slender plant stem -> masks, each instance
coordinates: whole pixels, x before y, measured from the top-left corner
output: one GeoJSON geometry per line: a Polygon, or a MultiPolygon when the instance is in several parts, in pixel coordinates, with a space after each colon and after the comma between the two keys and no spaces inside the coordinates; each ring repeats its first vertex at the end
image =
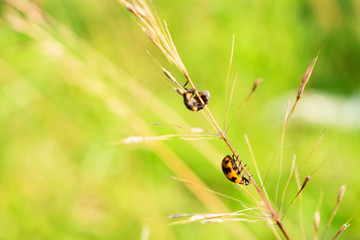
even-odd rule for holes
{"type": "MultiPolygon", "coordinates": [[[[264,202],[272,217],[286,238],[286,239],[290,239],[290,238],[282,224],[281,220],[276,213],[269,202],[268,202],[261,189],[257,184],[255,180],[251,176],[241,161],[238,160],[238,156],[235,151],[234,149],[228,140],[224,131],[222,131],[214,118],[207,106],[205,106],[205,110],[213,122],[221,137],[225,142],[231,151],[234,155],[241,166],[241,167],[249,178],[249,179],[252,183],[258,192],[263,201],[264,202]]],[[[192,84],[191,80],[190,79],[190,84],[192,84]]]]}

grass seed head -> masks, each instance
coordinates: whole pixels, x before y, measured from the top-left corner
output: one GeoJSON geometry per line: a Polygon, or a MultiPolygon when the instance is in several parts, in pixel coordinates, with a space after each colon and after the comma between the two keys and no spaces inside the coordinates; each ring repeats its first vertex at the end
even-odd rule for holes
{"type": "Polygon", "coordinates": [[[305,187],[311,179],[311,175],[308,175],[304,180],[300,191],[305,188],[305,187]]]}
{"type": "Polygon", "coordinates": [[[346,188],[346,184],[345,184],[342,186],[341,187],[338,194],[337,202],[340,202],[342,199],[344,195],[346,188]]]}
{"type": "Polygon", "coordinates": [[[347,223],[346,223],[342,225],[338,231],[333,239],[334,240],[335,239],[343,232],[351,225],[347,223]]]}
{"type": "Polygon", "coordinates": [[[318,58],[318,56],[316,56],[313,60],[309,67],[307,69],[303,76],[299,89],[298,88],[297,98],[300,98],[303,92],[305,87],[309,80],[313,70],[318,58]]]}
{"type": "Polygon", "coordinates": [[[256,80],[253,85],[252,91],[255,91],[263,81],[263,78],[260,78],[256,80]]]}
{"type": "Polygon", "coordinates": [[[320,215],[319,211],[316,211],[314,217],[314,227],[315,233],[317,233],[319,229],[320,219],[320,215]]]}

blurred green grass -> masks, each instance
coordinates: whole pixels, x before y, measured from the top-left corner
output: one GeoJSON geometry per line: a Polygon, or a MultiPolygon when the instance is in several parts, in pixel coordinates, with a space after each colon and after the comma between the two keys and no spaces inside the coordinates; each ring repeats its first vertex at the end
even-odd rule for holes
{"type": "MultiPolygon", "coordinates": [[[[25,1],[2,2],[0,24],[0,70],[1,74],[0,105],[1,132],[0,137],[0,239],[51,238],[56,239],[138,239],[148,227],[151,239],[227,239],[232,237],[263,238],[272,233],[267,226],[244,223],[206,224],[192,224],[168,227],[166,216],[176,213],[223,212],[222,206],[205,191],[198,188],[196,196],[182,183],[169,179],[167,175],[190,175],[176,162],[178,158],[212,189],[239,199],[249,201],[245,195],[223,177],[220,168],[221,159],[229,152],[221,141],[173,141],[113,146],[110,142],[134,135],[151,136],[179,132],[174,128],[150,125],[161,123],[210,128],[198,113],[193,113],[184,108],[181,98],[161,79],[165,79],[159,68],[145,52],[147,50],[180,80],[181,76],[157,51],[135,23],[129,13],[115,1],[36,1],[40,10],[35,9],[25,1]]],[[[211,92],[212,99],[209,106],[220,123],[224,117],[225,82],[230,52],[232,34],[236,37],[232,74],[239,73],[232,109],[245,98],[256,78],[264,76],[264,82],[250,103],[242,109],[228,135],[241,156],[254,171],[243,136],[248,135],[264,178],[274,156],[278,160],[282,116],[285,112],[288,91],[294,98],[303,73],[320,49],[320,57],[303,98],[311,91],[325,92],[346,100],[354,97],[359,91],[360,70],[357,66],[360,61],[360,4],[355,0],[342,3],[334,1],[275,1],[271,2],[259,1],[187,1],[171,2],[162,0],[154,3],[161,17],[167,21],[175,43],[195,83],[211,92]],[[280,99],[282,104],[274,104],[280,99]]],[[[297,154],[299,169],[324,129],[329,128],[324,139],[309,161],[301,178],[313,172],[325,158],[325,163],[308,186],[304,194],[304,224],[308,238],[313,234],[312,222],[321,190],[325,193],[321,208],[322,230],[331,214],[340,186],[347,182],[346,194],[327,236],[333,236],[338,229],[359,207],[359,178],[357,174],[360,142],[359,129],[309,122],[296,118],[296,112],[286,134],[283,183],[286,179],[293,154],[297,154]]],[[[298,202],[290,210],[284,223],[295,236],[299,234],[298,202]]],[[[278,170],[277,161],[270,171],[266,187],[273,199],[278,170]]],[[[341,235],[343,239],[358,239],[359,219],[355,218],[346,232],[341,235]]],[[[221,199],[233,211],[241,209],[237,202],[221,199]]]]}

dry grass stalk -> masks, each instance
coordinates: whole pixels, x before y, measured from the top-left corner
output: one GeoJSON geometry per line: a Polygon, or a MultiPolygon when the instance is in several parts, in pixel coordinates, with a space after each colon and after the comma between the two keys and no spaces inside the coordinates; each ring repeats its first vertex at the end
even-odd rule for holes
{"type": "Polygon", "coordinates": [[[285,199],[285,197],[288,185],[289,185],[291,178],[295,168],[296,159],[296,155],[294,153],[292,165],[289,176],[284,188],[282,196],[281,203],[279,210],[280,215],[281,215],[285,199]]]}
{"type": "Polygon", "coordinates": [[[263,188],[265,183],[266,183],[267,180],[271,169],[275,160],[276,153],[276,151],[273,155],[272,159],[269,164],[269,168],[268,166],[266,174],[265,176],[264,181],[262,188],[263,188]]]}
{"type": "Polygon", "coordinates": [[[175,127],[188,130],[191,134],[169,134],[157,136],[130,136],[122,140],[110,142],[111,145],[126,144],[133,144],[145,142],[160,141],[168,140],[172,138],[178,138],[184,140],[194,140],[215,139],[221,139],[219,138],[217,133],[213,133],[198,127],[190,128],[186,128],[178,125],[172,124],[154,124],[152,125],[163,126],[168,126],[175,127]]]}
{"type": "MultiPolygon", "coordinates": [[[[179,221],[171,223],[171,225],[178,224],[183,224],[196,221],[201,221],[201,223],[219,222],[230,221],[237,221],[258,222],[262,222],[266,220],[267,225],[271,224],[274,225],[274,221],[268,221],[265,219],[269,218],[269,214],[265,214],[266,210],[264,206],[258,207],[251,206],[251,205],[233,197],[229,196],[202,186],[196,184],[190,181],[172,176],[168,176],[175,180],[180,181],[184,183],[193,185],[201,189],[229,199],[237,202],[241,204],[244,209],[233,213],[226,213],[216,214],[212,213],[200,214],[174,214],[167,217],[170,219],[178,218],[191,217],[188,219],[179,221]],[[243,218],[233,218],[219,219],[225,217],[232,217],[235,216],[240,216],[245,217],[243,218]],[[253,213],[251,215],[243,213],[247,211],[253,213]],[[249,219],[244,219],[246,216],[249,219]]],[[[256,201],[255,197],[253,200],[256,201]]]]}
{"type": "MultiPolygon", "coordinates": [[[[282,220],[284,218],[286,214],[288,209],[296,200],[299,196],[301,197],[302,190],[303,190],[310,180],[311,179],[311,175],[308,175],[304,180],[302,184],[303,185],[300,185],[299,174],[298,168],[296,166],[295,169],[295,177],[296,183],[298,187],[298,192],[294,198],[287,207],[286,207],[282,216],[282,220]]],[[[300,202],[300,207],[302,206],[300,202]]]]}
{"type": "MultiPolygon", "coordinates": [[[[245,203],[245,202],[235,198],[210,189],[206,187],[199,185],[185,179],[180,178],[173,176],[167,176],[174,180],[179,181],[180,181],[189,185],[192,185],[196,187],[205,191],[213,193],[220,196],[234,201],[239,203],[246,209],[256,209],[256,207],[252,206],[251,204],[245,203]]],[[[266,209],[264,208],[258,207],[258,208],[260,211],[264,211],[266,209]]],[[[254,211],[253,213],[255,213],[254,211]]]]}
{"type": "Polygon", "coordinates": [[[167,218],[170,219],[189,217],[186,219],[178,221],[171,222],[169,225],[173,225],[186,224],[191,222],[210,223],[216,223],[230,221],[239,221],[252,223],[257,222],[261,223],[265,223],[265,221],[264,217],[256,215],[249,215],[244,213],[247,211],[256,210],[256,208],[252,209],[248,208],[240,211],[238,211],[231,213],[221,213],[199,214],[177,214],[171,215],[167,218]]]}
{"type": "Polygon", "coordinates": [[[254,93],[263,81],[263,80],[261,77],[254,82],[253,87],[251,91],[245,100],[242,102],[240,104],[233,115],[233,116],[227,128],[224,128],[224,131],[225,133],[228,132],[229,129],[238,113],[243,105],[249,102],[252,97],[254,93]]]}
{"type": "Polygon", "coordinates": [[[303,76],[302,80],[297,93],[296,100],[288,117],[287,122],[290,120],[293,115],[294,112],[297,104],[299,101],[305,88],[305,87],[309,80],[313,70],[318,58],[318,54],[312,61],[312,62],[308,68],[303,76]]]}
{"type": "Polygon", "coordinates": [[[299,173],[297,168],[296,167],[295,174],[297,184],[300,189],[293,201],[288,205],[291,206],[292,204],[297,198],[299,195],[300,200],[299,207],[299,220],[301,232],[302,234],[304,240],[305,238],[305,232],[303,224],[303,206],[302,195],[300,195],[300,194],[304,188],[310,180],[311,178],[311,176],[307,176],[303,182],[301,188],[300,188],[299,173]]]}
{"type": "MultiPolygon", "coordinates": [[[[346,184],[345,184],[341,186],[339,191],[336,203],[334,209],[330,218],[328,222],[327,223],[326,227],[322,236],[322,240],[325,237],[327,230],[329,227],[334,217],[335,216],[341,201],[344,195],[346,188],[346,184]]],[[[343,226],[346,225],[345,223],[343,226]]]]}
{"type": "MultiPolygon", "coordinates": [[[[299,177],[300,173],[298,172],[297,167],[295,173],[296,182],[298,186],[299,190],[295,197],[294,198],[291,202],[287,207],[286,209],[288,209],[296,200],[300,195],[305,187],[309,182],[311,179],[315,174],[321,167],[325,161],[325,159],[319,166],[312,174],[307,176],[304,180],[300,188],[300,182],[299,177]]],[[[284,217],[286,212],[285,210],[283,217],[284,217]]]]}
{"type": "Polygon", "coordinates": [[[223,131],[227,130],[226,129],[226,127],[227,117],[229,113],[230,107],[231,104],[234,91],[237,78],[238,74],[236,73],[234,78],[232,87],[230,96],[228,106],[224,109],[228,109],[226,111],[224,123],[223,131]]]}
{"type": "Polygon", "coordinates": [[[209,134],[218,135],[217,133],[213,133],[208,131],[208,130],[198,127],[187,128],[187,127],[182,126],[174,124],[167,124],[153,123],[153,125],[160,126],[167,126],[174,127],[182,129],[186,129],[189,130],[190,133],[205,133],[209,134]]]}
{"type": "Polygon", "coordinates": [[[199,140],[218,139],[222,139],[219,137],[203,137],[207,135],[187,135],[190,137],[186,137],[186,135],[182,134],[168,134],[166,135],[154,136],[148,137],[150,136],[130,136],[122,140],[109,142],[111,145],[126,144],[134,144],[146,142],[162,141],[169,140],[172,138],[178,138],[184,140],[199,140]]]}
{"type": "Polygon", "coordinates": [[[280,153],[279,170],[277,182],[275,196],[275,206],[277,205],[278,191],[279,191],[280,181],[282,173],[283,159],[283,150],[285,134],[286,126],[287,126],[286,121],[287,123],[286,116],[288,115],[289,111],[289,105],[290,103],[288,102],[285,115],[284,118],[283,126],[281,136],[280,149],[280,153]]]}
{"type": "MultiPolygon", "coordinates": [[[[232,41],[232,45],[230,59],[229,65],[227,73],[225,92],[225,96],[228,96],[228,92],[227,94],[228,88],[228,84],[230,72],[233,59],[234,47],[235,41],[235,37],[233,34],[232,41]]],[[[231,99],[230,99],[228,104],[227,105],[225,100],[225,108],[226,112],[224,124],[223,128],[225,132],[226,125],[228,114],[230,107],[231,99]]],[[[235,86],[235,83],[232,85],[235,86]]]]}
{"type": "MultiPolygon", "coordinates": [[[[248,138],[246,134],[244,137],[251,155],[253,161],[257,174],[257,175],[259,179],[260,184],[263,186],[264,186],[264,184],[261,177],[260,173],[255,156],[252,149],[249,139],[248,138]]],[[[270,202],[270,200],[266,191],[266,189],[267,188],[263,187],[264,192],[266,197],[269,202],[270,202]]]]}
{"type": "Polygon", "coordinates": [[[158,21],[153,14],[151,10],[148,6],[146,1],[142,0],[129,2],[124,0],[119,0],[119,2],[129,10],[135,16],[139,19],[142,25],[142,29],[148,36],[151,40],[160,50],[168,60],[176,65],[184,75],[188,78],[189,74],[179,55],[170,35],[165,22],[165,27],[158,23],[158,21]]]}
{"type": "MultiPolygon", "coordinates": [[[[327,131],[327,127],[323,132],[314,146],[309,154],[305,160],[302,168],[301,169],[299,174],[301,174],[307,163],[310,158],[317,147],[318,147],[324,136],[327,131]]],[[[315,173],[317,171],[316,169],[315,173]]],[[[314,174],[313,172],[312,176],[314,174]]]]}
{"type": "MultiPolygon", "coordinates": [[[[296,177],[297,182],[299,180],[298,177],[302,172],[305,166],[306,165],[308,160],[314,151],[321,141],[327,130],[326,128],[324,131],[317,142],[314,146],[304,162],[304,164],[302,168],[299,172],[297,176],[296,177]]],[[[319,170],[325,161],[325,159],[314,172],[310,175],[306,177],[304,181],[303,186],[299,191],[295,197],[287,207],[286,209],[288,209],[295,201],[298,196],[305,186],[304,187],[304,183],[306,185],[310,180],[315,173],[319,170]]],[[[286,211],[286,210],[285,209],[283,216],[284,218],[286,211]]],[[[293,188],[294,187],[289,188],[291,189],[290,191],[290,193],[293,188]]],[[[300,182],[299,184],[298,183],[300,189],[300,182]]],[[[284,127],[286,127],[285,125],[284,127]]]]}

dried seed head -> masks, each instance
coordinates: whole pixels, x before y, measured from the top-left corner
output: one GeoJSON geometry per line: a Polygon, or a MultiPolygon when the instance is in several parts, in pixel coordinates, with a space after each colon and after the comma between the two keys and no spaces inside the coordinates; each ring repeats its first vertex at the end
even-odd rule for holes
{"type": "Polygon", "coordinates": [[[258,78],[260,79],[257,79],[254,83],[252,90],[253,91],[255,91],[258,87],[263,81],[263,78],[258,78]]]}
{"type": "Polygon", "coordinates": [[[319,229],[320,219],[320,215],[319,211],[316,211],[314,217],[314,229],[315,233],[317,233],[319,229]]]}
{"type": "Polygon", "coordinates": [[[162,67],[161,67],[163,72],[167,78],[171,80],[174,83],[180,88],[182,93],[181,92],[181,96],[185,91],[184,89],[183,91],[183,88],[177,81],[169,71],[162,67]]]}
{"type": "Polygon", "coordinates": [[[338,232],[339,234],[347,229],[347,228],[351,225],[346,223],[342,225],[338,232]]]}
{"type": "Polygon", "coordinates": [[[311,175],[308,175],[304,180],[304,181],[301,188],[302,189],[307,185],[311,178],[311,175]]]}
{"type": "Polygon", "coordinates": [[[338,204],[342,199],[346,189],[346,184],[342,185],[344,186],[340,186],[342,187],[340,188],[337,200],[338,204]]]}
{"type": "MultiPolygon", "coordinates": [[[[310,181],[311,177],[311,175],[308,175],[303,182],[302,186],[295,197],[290,204],[291,205],[297,198],[308,183],[310,181]]],[[[295,175],[297,179],[298,179],[297,169],[295,172],[295,175]]],[[[297,181],[298,185],[300,185],[299,180],[298,180],[297,181]]]]}
{"type": "Polygon", "coordinates": [[[191,216],[194,214],[173,214],[169,216],[168,215],[168,219],[178,218],[189,217],[187,216],[191,216]]]}
{"type": "Polygon", "coordinates": [[[220,223],[225,221],[222,219],[208,219],[210,220],[205,220],[201,221],[202,224],[211,223],[220,223]]]}
{"type": "Polygon", "coordinates": [[[117,141],[112,142],[111,144],[115,145],[123,143],[126,144],[133,144],[137,143],[146,142],[159,141],[168,140],[173,137],[177,137],[177,135],[163,135],[159,136],[150,136],[152,137],[146,136],[130,136],[123,140],[117,141]]]}
{"type": "Polygon", "coordinates": [[[334,238],[332,239],[335,239],[344,231],[351,225],[347,223],[346,223],[342,225],[339,230],[336,234],[334,238]]]}
{"type": "Polygon", "coordinates": [[[136,16],[139,16],[140,15],[138,11],[137,10],[138,6],[137,5],[133,3],[134,4],[130,4],[130,3],[126,1],[120,0],[121,3],[132,13],[136,16]]]}
{"type": "Polygon", "coordinates": [[[140,28],[142,29],[142,32],[143,30],[146,34],[155,45],[157,45],[157,40],[154,35],[151,31],[144,27],[140,28]]]}
{"type": "Polygon", "coordinates": [[[203,133],[204,131],[204,129],[197,127],[193,128],[191,128],[190,131],[192,133],[203,133]]]}
{"type": "Polygon", "coordinates": [[[298,88],[297,98],[300,98],[305,87],[312,73],[314,67],[318,58],[318,56],[316,56],[313,60],[309,67],[307,69],[304,75],[303,76],[299,89],[298,88]]]}
{"type": "Polygon", "coordinates": [[[131,136],[123,140],[123,143],[128,144],[130,144],[142,142],[144,141],[144,137],[140,136],[131,136]]]}
{"type": "Polygon", "coordinates": [[[173,77],[171,73],[164,68],[162,68],[162,69],[164,73],[170,80],[175,81],[176,81],[174,77],[173,77]]]}
{"type": "Polygon", "coordinates": [[[139,15],[143,17],[147,16],[146,15],[145,11],[141,7],[134,3],[131,3],[131,4],[136,11],[137,15],[139,15]]]}

